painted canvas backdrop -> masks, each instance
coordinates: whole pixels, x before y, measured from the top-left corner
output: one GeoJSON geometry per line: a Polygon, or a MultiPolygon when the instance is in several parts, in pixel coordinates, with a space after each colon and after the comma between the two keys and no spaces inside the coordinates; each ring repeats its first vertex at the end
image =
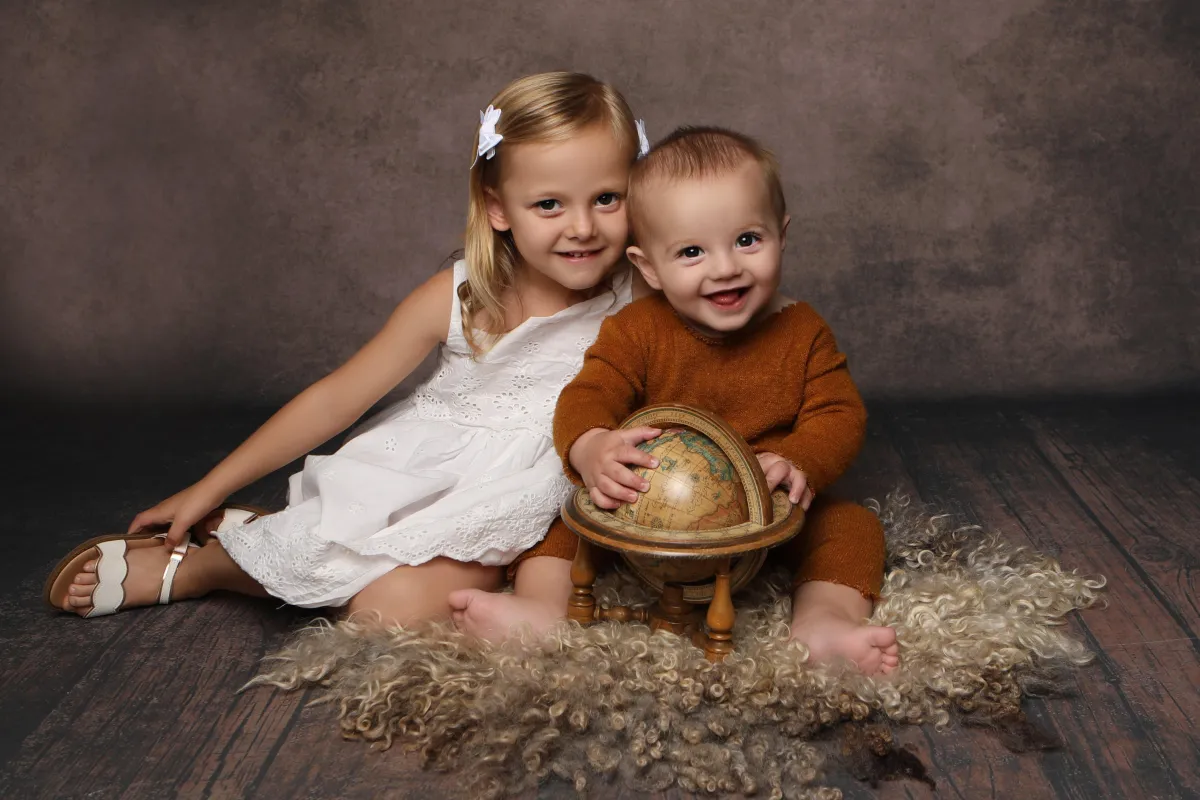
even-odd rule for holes
{"type": "Polygon", "coordinates": [[[685,122],[727,125],[758,136],[779,154],[792,216],[784,289],[811,303],[830,321],[868,398],[989,396],[1149,391],[1200,386],[1199,278],[1200,11],[1188,1],[1003,0],[662,2],[454,3],[334,1],[208,3],[132,1],[108,3],[20,2],[0,6],[0,264],[3,270],[3,339],[11,397],[119,402],[281,402],[340,363],[376,330],[397,302],[460,245],[472,129],[492,94],[516,75],[553,69],[585,70],[618,84],[656,137],[685,122]]]}

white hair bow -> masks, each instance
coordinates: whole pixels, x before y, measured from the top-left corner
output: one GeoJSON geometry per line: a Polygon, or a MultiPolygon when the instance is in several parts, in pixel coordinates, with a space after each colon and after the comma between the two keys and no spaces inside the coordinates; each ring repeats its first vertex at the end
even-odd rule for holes
{"type": "Polygon", "coordinates": [[[481,155],[487,159],[493,158],[495,154],[495,147],[505,138],[496,132],[496,127],[501,115],[501,110],[489,105],[485,111],[480,112],[480,123],[477,154],[472,163],[472,168],[481,155]]]}
{"type": "Polygon", "coordinates": [[[635,124],[639,141],[639,147],[638,158],[641,158],[648,154],[650,147],[650,143],[647,136],[645,122],[644,120],[638,119],[635,124]]]}

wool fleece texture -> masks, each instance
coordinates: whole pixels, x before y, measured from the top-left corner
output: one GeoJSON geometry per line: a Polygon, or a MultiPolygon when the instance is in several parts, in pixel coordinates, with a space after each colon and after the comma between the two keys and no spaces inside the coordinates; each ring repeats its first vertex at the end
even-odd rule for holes
{"type": "MultiPolygon", "coordinates": [[[[871,623],[896,627],[901,648],[901,667],[887,678],[869,678],[845,668],[809,664],[804,647],[788,640],[790,581],[785,571],[765,575],[737,599],[736,652],[716,665],[683,638],[632,624],[604,623],[585,628],[565,622],[545,638],[518,637],[499,645],[481,643],[440,624],[386,630],[362,620],[315,624],[299,632],[249,685],[324,689],[319,701],[335,705],[342,736],[418,751],[423,766],[456,774],[470,797],[502,798],[556,777],[572,784],[581,794],[608,782],[646,792],[677,786],[687,791],[780,798],[840,798],[827,779],[838,772],[869,781],[903,777],[930,782],[915,754],[895,746],[890,730],[899,724],[984,725],[997,731],[1006,745],[1018,751],[1055,745],[1024,718],[1021,698],[1064,688],[1070,670],[1088,663],[1092,655],[1062,628],[1065,614],[1097,604],[1105,579],[1064,571],[1054,559],[1009,544],[1001,537],[916,507],[894,494],[882,504],[868,503],[885,524],[889,571],[871,623]]],[[[598,581],[598,599],[608,603],[650,601],[649,592],[619,570],[598,581]]]]}

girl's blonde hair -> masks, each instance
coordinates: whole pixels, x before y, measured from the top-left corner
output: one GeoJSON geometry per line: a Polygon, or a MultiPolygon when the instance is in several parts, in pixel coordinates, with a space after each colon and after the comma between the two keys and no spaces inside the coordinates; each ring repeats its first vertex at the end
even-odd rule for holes
{"type": "MultiPolygon", "coordinates": [[[[506,148],[523,143],[547,143],[564,141],[583,128],[599,123],[610,125],[617,140],[626,143],[631,163],[639,147],[636,124],[627,102],[615,88],[588,75],[568,72],[550,72],[523,77],[510,83],[492,99],[491,105],[502,111],[496,130],[503,138],[491,160],[480,156],[471,169],[468,214],[464,249],[467,277],[458,290],[463,312],[463,333],[477,353],[481,348],[474,335],[474,328],[481,327],[496,335],[505,333],[505,314],[500,300],[504,291],[511,286],[519,258],[509,232],[494,231],[487,215],[486,189],[496,190],[506,148]]],[[[479,148],[477,130],[472,147],[472,159],[479,148]]]]}

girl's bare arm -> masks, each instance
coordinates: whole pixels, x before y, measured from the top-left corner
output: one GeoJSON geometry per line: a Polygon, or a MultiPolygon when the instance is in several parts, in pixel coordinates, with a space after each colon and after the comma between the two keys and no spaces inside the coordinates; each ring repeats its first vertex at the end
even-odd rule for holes
{"type": "Polygon", "coordinates": [[[183,532],[230,494],[298,458],[350,426],[411,373],[447,334],[451,317],[453,282],[452,270],[444,270],[431,278],[399,304],[381,330],[343,365],[303,391],[272,416],[262,426],[196,484],[134,518],[130,531],[151,524],[173,522],[168,540],[182,540],[183,532]]]}
{"type": "Polygon", "coordinates": [[[382,329],[343,365],[306,389],[288,403],[216,467],[206,478],[226,496],[310,451],[347,428],[410,374],[447,334],[451,313],[452,271],[446,270],[432,277],[397,306],[382,329]]]}

